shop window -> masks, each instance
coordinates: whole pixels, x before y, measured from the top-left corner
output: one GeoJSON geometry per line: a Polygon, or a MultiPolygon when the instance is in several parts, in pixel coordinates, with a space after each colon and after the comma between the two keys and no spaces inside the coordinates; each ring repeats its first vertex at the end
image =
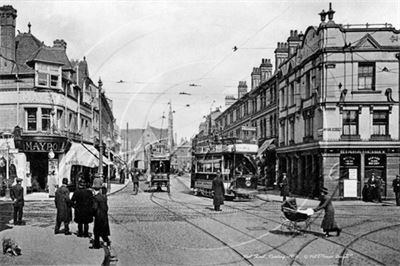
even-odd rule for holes
{"type": "Polygon", "coordinates": [[[374,90],[375,88],[375,63],[367,62],[363,62],[358,64],[358,89],[361,90],[374,90]]]}
{"type": "Polygon", "coordinates": [[[37,129],[37,109],[35,108],[28,108],[24,111],[26,112],[27,122],[27,130],[30,131],[36,131],[37,129]]]}
{"type": "Polygon", "coordinates": [[[50,131],[51,127],[51,109],[46,108],[42,108],[41,110],[42,114],[42,131],[50,131]]]}
{"type": "Polygon", "coordinates": [[[373,114],[373,135],[388,135],[388,118],[389,116],[388,111],[374,111],[373,114]]]}
{"type": "Polygon", "coordinates": [[[347,111],[343,111],[343,129],[342,134],[345,135],[358,135],[358,111],[356,110],[351,110],[347,111]]]}

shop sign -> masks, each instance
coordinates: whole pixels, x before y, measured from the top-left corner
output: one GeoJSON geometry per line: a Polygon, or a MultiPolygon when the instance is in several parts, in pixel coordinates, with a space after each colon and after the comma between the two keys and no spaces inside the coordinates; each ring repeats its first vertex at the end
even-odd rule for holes
{"type": "Polygon", "coordinates": [[[385,155],[380,155],[372,154],[370,155],[365,155],[365,160],[366,166],[384,166],[385,164],[383,156],[385,155]]]}
{"type": "Polygon", "coordinates": [[[355,155],[343,155],[340,157],[341,161],[341,166],[359,166],[359,161],[360,157],[355,155]]]}
{"type": "Polygon", "coordinates": [[[64,142],[53,142],[35,141],[24,141],[23,144],[23,150],[26,152],[49,152],[53,149],[53,152],[64,152],[65,147],[66,143],[64,142]]]}

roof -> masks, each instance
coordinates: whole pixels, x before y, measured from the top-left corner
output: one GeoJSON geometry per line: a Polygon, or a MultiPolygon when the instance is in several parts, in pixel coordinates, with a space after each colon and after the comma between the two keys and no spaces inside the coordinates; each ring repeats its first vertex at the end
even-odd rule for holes
{"type": "Polygon", "coordinates": [[[32,67],[29,63],[35,61],[51,63],[61,65],[64,71],[73,71],[73,68],[64,48],[60,47],[51,47],[45,46],[43,42],[36,38],[33,34],[29,33],[20,33],[15,37],[16,51],[16,64],[18,65],[13,67],[13,73],[34,73],[34,69],[32,67]]]}
{"type": "Polygon", "coordinates": [[[33,53],[39,49],[43,44],[40,40],[30,33],[20,33],[15,37],[16,49],[16,62],[18,67],[14,66],[13,73],[34,73],[34,70],[26,64],[27,60],[31,57],[33,53]]]}

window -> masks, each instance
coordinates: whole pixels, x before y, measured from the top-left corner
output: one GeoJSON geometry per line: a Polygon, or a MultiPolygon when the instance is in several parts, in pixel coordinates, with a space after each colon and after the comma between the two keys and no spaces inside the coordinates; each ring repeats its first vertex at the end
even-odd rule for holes
{"type": "Polygon", "coordinates": [[[289,143],[293,142],[294,144],[294,138],[295,132],[294,128],[295,130],[294,123],[294,119],[292,116],[289,120],[289,143]]]}
{"type": "Polygon", "coordinates": [[[51,109],[45,108],[43,108],[41,109],[42,113],[42,131],[50,131],[51,127],[51,109]]]}
{"type": "Polygon", "coordinates": [[[286,137],[286,133],[285,122],[286,121],[282,120],[280,122],[280,144],[283,145],[285,144],[286,137]]]}
{"type": "Polygon", "coordinates": [[[358,89],[361,90],[374,90],[375,88],[375,63],[359,63],[358,70],[358,89]]]}
{"type": "Polygon", "coordinates": [[[37,63],[36,67],[37,69],[36,81],[36,85],[40,87],[45,87],[58,88],[60,84],[61,79],[60,78],[60,68],[59,66],[49,65],[41,63],[37,63]]]}
{"type": "Polygon", "coordinates": [[[289,101],[289,106],[295,105],[294,104],[295,88],[294,83],[293,81],[290,85],[289,101]]]}
{"type": "Polygon", "coordinates": [[[349,111],[343,111],[343,130],[342,134],[345,135],[358,135],[358,111],[356,110],[353,110],[349,111]]]}
{"type": "Polygon", "coordinates": [[[308,98],[311,96],[311,86],[310,73],[308,72],[305,77],[305,97],[308,98]]]}
{"type": "Polygon", "coordinates": [[[27,110],[26,108],[27,120],[27,130],[30,131],[36,131],[37,129],[37,109],[35,108],[28,108],[27,110]]]}
{"type": "Polygon", "coordinates": [[[373,114],[373,134],[376,135],[388,135],[388,111],[374,111],[373,114]]]}
{"type": "Polygon", "coordinates": [[[304,122],[304,135],[306,139],[312,139],[313,137],[313,120],[314,114],[312,110],[307,110],[309,111],[304,112],[303,116],[304,122]]]}

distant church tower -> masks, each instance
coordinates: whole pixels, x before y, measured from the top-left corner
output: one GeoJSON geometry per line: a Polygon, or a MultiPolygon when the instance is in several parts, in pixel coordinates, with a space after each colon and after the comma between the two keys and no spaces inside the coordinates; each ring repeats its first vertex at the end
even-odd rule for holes
{"type": "Polygon", "coordinates": [[[169,146],[171,151],[172,151],[174,146],[173,131],[173,117],[172,104],[170,101],[169,107],[168,124],[168,146],[169,146]]]}

